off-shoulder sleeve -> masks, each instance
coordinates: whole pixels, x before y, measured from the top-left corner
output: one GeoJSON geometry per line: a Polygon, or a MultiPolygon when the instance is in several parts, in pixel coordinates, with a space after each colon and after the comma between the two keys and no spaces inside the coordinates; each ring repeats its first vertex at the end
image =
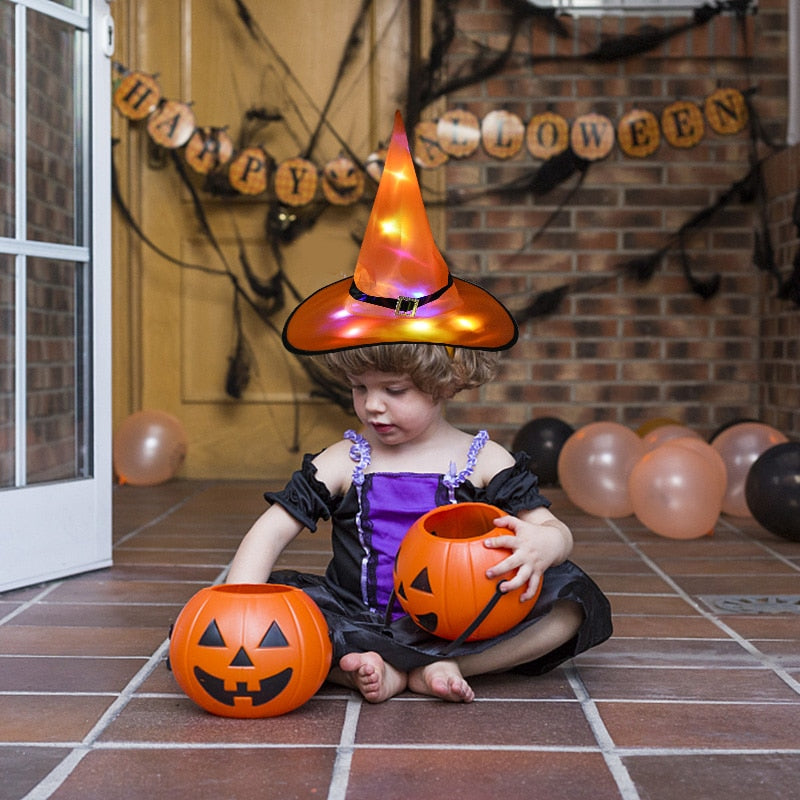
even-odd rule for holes
{"type": "Polygon", "coordinates": [[[269,503],[277,503],[311,531],[316,531],[318,519],[329,520],[338,502],[332,497],[326,485],[316,478],[316,466],[312,462],[313,454],[306,454],[303,459],[301,469],[297,470],[283,489],[277,492],[265,492],[264,497],[269,503]]]}
{"type": "Polygon", "coordinates": [[[529,456],[524,453],[520,453],[515,456],[515,464],[496,474],[485,488],[474,488],[475,500],[495,505],[510,514],[515,515],[522,511],[534,509],[540,507],[550,508],[551,502],[539,493],[537,476],[529,469],[529,456]]]}

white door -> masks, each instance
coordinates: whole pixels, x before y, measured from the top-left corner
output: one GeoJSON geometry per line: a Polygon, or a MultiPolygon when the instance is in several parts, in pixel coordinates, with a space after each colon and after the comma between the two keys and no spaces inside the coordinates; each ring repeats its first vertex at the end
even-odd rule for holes
{"type": "Polygon", "coordinates": [[[0,0],[0,591],[109,565],[111,561],[111,530],[110,301],[110,54],[113,32],[107,0],[0,0]]]}

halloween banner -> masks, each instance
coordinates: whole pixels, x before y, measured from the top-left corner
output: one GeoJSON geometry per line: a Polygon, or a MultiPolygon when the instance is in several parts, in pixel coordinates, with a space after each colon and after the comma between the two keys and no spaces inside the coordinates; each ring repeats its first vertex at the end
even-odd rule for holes
{"type": "MultiPolygon", "coordinates": [[[[464,107],[449,109],[436,120],[418,121],[413,130],[414,161],[422,169],[437,169],[452,159],[467,159],[480,150],[492,158],[505,160],[526,155],[545,162],[568,151],[587,162],[598,161],[608,157],[616,145],[628,158],[646,158],[655,154],[664,142],[674,149],[691,149],[703,141],[708,129],[721,136],[735,135],[746,129],[749,119],[748,106],[744,94],[734,87],[720,87],[699,104],[689,100],[675,100],[658,113],[642,108],[633,108],[616,121],[599,113],[587,113],[570,120],[548,109],[526,121],[504,108],[489,112],[481,119],[464,107]]],[[[348,206],[361,200],[370,179],[376,186],[383,168],[386,149],[381,146],[361,160],[343,153],[320,166],[302,155],[277,163],[262,146],[255,144],[236,150],[226,127],[198,126],[190,103],[164,98],[155,76],[116,65],[113,98],[115,108],[132,122],[144,121],[152,142],[171,151],[182,148],[185,161],[195,173],[223,179],[234,193],[257,196],[271,190],[280,202],[292,207],[303,207],[321,198],[333,205],[348,206]]]]}

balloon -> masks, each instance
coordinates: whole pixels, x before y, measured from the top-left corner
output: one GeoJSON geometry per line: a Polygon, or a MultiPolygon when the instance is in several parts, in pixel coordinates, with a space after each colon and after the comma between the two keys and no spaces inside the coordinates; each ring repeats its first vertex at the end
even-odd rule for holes
{"type": "Polygon", "coordinates": [[[657,427],[642,437],[645,446],[645,450],[649,451],[670,440],[681,437],[694,437],[701,439],[700,435],[685,426],[678,424],[668,424],[657,427]]]}
{"type": "Polygon", "coordinates": [[[681,423],[677,420],[667,417],[659,417],[647,421],[643,423],[637,428],[636,433],[642,438],[652,431],[662,426],[669,425],[680,425],[681,423]]]}
{"type": "Polygon", "coordinates": [[[634,513],[640,522],[657,534],[674,539],[692,539],[711,533],[720,513],[725,486],[721,480],[714,461],[690,446],[684,446],[672,440],[646,453],[634,467],[630,475],[629,486],[634,513]]]}
{"type": "Polygon", "coordinates": [[[717,450],[698,436],[682,437],[668,440],[668,444],[686,447],[702,455],[709,462],[709,481],[713,481],[714,490],[718,489],[723,497],[727,484],[727,470],[724,462],[717,450]]]}
{"type": "Polygon", "coordinates": [[[800,442],[785,442],[774,446],[764,451],[751,466],[745,481],[745,496],[747,505],[754,518],[770,532],[793,541],[800,541],[800,442]]]}
{"type": "Polygon", "coordinates": [[[758,419],[748,418],[736,418],[721,425],[712,433],[708,440],[710,444],[724,431],[735,425],[752,422],[758,422],[758,419]]]}
{"type": "Polygon", "coordinates": [[[548,416],[534,419],[524,425],[515,436],[512,447],[514,452],[524,451],[531,457],[530,470],[537,475],[540,483],[544,485],[556,484],[558,480],[557,465],[559,455],[565,442],[574,432],[574,428],[567,423],[557,418],[548,416]]]}
{"type": "Polygon", "coordinates": [[[744,494],[744,485],[749,470],[758,457],[769,448],[788,441],[785,435],[766,424],[754,422],[743,422],[732,425],[719,434],[711,444],[723,458],[727,471],[727,487],[722,506],[722,511],[733,516],[748,517],[752,515],[747,505],[744,494]]]}
{"type": "Polygon", "coordinates": [[[120,482],[140,486],[150,486],[162,483],[174,476],[184,460],[187,449],[187,438],[181,422],[175,417],[163,411],[145,410],[133,413],[123,421],[113,438],[113,463],[120,482]]]}
{"type": "Polygon", "coordinates": [[[569,499],[588,514],[613,518],[628,516],[633,513],[628,487],[628,478],[634,466],[644,453],[644,446],[641,439],[629,428],[615,422],[595,422],[580,428],[565,443],[558,458],[557,471],[559,480],[569,499]]]}

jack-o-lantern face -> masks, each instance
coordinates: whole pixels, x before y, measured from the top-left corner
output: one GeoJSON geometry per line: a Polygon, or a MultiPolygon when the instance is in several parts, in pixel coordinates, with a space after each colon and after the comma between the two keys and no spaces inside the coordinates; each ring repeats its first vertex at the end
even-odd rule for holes
{"type": "Polygon", "coordinates": [[[514,576],[510,572],[496,579],[488,579],[485,574],[487,569],[507,557],[509,550],[502,548],[486,548],[483,543],[485,538],[511,531],[494,529],[493,520],[505,515],[499,508],[483,503],[463,503],[436,508],[424,515],[412,525],[401,543],[395,560],[394,575],[395,589],[400,605],[420,627],[441,638],[452,640],[460,637],[487,608],[491,609],[485,618],[466,639],[473,640],[491,638],[505,632],[527,616],[539,595],[523,603],[519,601],[523,587],[497,596],[497,584],[514,576]]]}
{"type": "Polygon", "coordinates": [[[176,679],[188,696],[206,710],[219,715],[235,717],[266,717],[286,713],[301,705],[317,691],[328,673],[332,652],[326,624],[320,611],[309,597],[299,589],[275,584],[258,585],[226,585],[206,588],[197,593],[184,608],[174,625],[170,645],[170,664],[176,679]]]}
{"type": "Polygon", "coordinates": [[[364,193],[364,174],[351,159],[344,156],[341,156],[328,162],[324,167],[322,186],[325,197],[332,205],[349,205],[358,201],[364,193]]]}

